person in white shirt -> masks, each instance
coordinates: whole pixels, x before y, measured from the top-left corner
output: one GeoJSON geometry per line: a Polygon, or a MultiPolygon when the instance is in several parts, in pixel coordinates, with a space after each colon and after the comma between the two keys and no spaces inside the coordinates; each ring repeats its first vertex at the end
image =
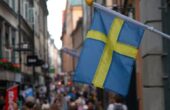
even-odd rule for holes
{"type": "Polygon", "coordinates": [[[47,101],[46,99],[42,105],[42,110],[46,110],[50,109],[50,105],[47,101]]]}
{"type": "Polygon", "coordinates": [[[116,95],[110,99],[110,104],[108,106],[107,110],[128,110],[127,106],[123,103],[123,99],[119,96],[116,95]]]}

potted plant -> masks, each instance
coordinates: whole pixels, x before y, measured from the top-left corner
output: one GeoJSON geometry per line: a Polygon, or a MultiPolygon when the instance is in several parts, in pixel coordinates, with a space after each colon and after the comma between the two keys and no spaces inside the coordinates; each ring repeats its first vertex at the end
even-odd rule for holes
{"type": "Polygon", "coordinates": [[[5,70],[3,69],[8,70],[14,72],[20,72],[20,64],[12,63],[7,60],[9,59],[3,58],[1,59],[0,60],[0,69],[3,70],[1,69],[5,70]]]}

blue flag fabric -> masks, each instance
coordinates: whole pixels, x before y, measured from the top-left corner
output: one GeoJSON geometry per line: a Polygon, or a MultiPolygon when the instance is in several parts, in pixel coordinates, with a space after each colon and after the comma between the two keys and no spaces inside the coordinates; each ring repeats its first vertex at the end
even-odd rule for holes
{"type": "Polygon", "coordinates": [[[80,57],[78,61],[77,67],[73,78],[74,81],[93,85],[97,87],[103,88],[109,90],[110,90],[123,96],[126,96],[128,93],[129,86],[133,67],[136,57],[138,49],[144,32],[144,29],[135,24],[125,21],[120,18],[100,9],[96,8],[95,9],[92,24],[87,34],[87,38],[85,39],[83,47],[81,51],[80,57]]]}

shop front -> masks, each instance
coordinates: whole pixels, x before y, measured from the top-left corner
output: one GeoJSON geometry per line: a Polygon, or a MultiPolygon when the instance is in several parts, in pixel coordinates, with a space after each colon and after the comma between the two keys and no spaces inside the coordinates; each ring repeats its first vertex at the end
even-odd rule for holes
{"type": "Polygon", "coordinates": [[[0,95],[1,95],[5,97],[6,91],[8,88],[14,85],[18,84],[18,86],[21,82],[21,77],[22,77],[20,73],[16,73],[6,70],[0,70],[0,95]]]}

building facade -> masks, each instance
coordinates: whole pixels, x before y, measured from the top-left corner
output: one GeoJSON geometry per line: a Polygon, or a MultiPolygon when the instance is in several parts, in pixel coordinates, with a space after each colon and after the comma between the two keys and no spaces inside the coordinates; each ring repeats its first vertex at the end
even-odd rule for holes
{"type": "MultiPolygon", "coordinates": [[[[169,40],[158,35],[157,34],[146,31],[142,42],[141,53],[143,65],[142,79],[143,83],[142,89],[143,95],[143,109],[146,110],[169,110],[170,108],[170,97],[169,92],[170,92],[168,88],[170,87],[169,78],[169,68],[168,70],[169,62],[169,40]],[[156,96],[156,100],[150,100],[155,98],[156,96]],[[152,42],[154,43],[149,43],[152,42]]],[[[155,27],[157,29],[169,34],[170,27],[169,26],[170,23],[168,19],[170,18],[170,9],[169,0],[158,0],[156,1],[152,0],[146,1],[148,0],[141,0],[140,3],[140,15],[141,21],[147,24],[147,25],[151,25],[155,27]]]]}
{"type": "MultiPolygon", "coordinates": [[[[68,0],[67,3],[65,12],[64,17],[63,31],[61,39],[62,41],[62,48],[73,49],[73,41],[71,35],[74,29],[76,28],[77,22],[83,15],[82,1],[80,0],[76,1],[76,2],[73,0],[68,0]]],[[[64,52],[62,52],[61,58],[62,62],[62,72],[69,73],[67,74],[72,74],[74,70],[73,58],[74,57],[64,52]]]]}
{"type": "Polygon", "coordinates": [[[52,39],[50,38],[48,42],[49,50],[49,73],[53,74],[57,74],[59,72],[58,67],[59,69],[59,65],[57,64],[59,64],[58,59],[59,55],[58,57],[59,52],[58,54],[58,49],[56,47],[54,43],[54,39],[52,39]]]}
{"type": "Polygon", "coordinates": [[[44,73],[41,66],[36,66],[34,69],[32,66],[28,66],[27,63],[27,56],[35,55],[37,56],[39,61],[43,64],[48,62],[48,41],[47,22],[47,18],[48,12],[46,4],[46,0],[1,0],[0,3],[0,64],[1,62],[0,76],[2,76],[0,80],[2,82],[6,81],[9,82],[5,84],[7,84],[4,88],[4,90],[10,86],[16,83],[25,85],[29,86],[33,86],[32,84],[33,80],[37,79],[36,84],[35,82],[36,85],[45,83],[44,82],[43,73],[44,75],[44,73]],[[37,77],[33,78],[33,75],[37,77]],[[6,66],[3,65],[8,65],[6,66]]]}
{"type": "MultiPolygon", "coordinates": [[[[83,44],[84,39],[83,34],[83,20],[84,19],[80,18],[77,23],[77,25],[75,29],[72,33],[71,35],[72,39],[73,47],[74,50],[72,51],[74,51],[79,55],[80,52],[83,44]]],[[[76,68],[76,67],[78,60],[79,57],[78,56],[76,57],[77,56],[73,57],[73,70],[77,69],[76,68]]]]}

